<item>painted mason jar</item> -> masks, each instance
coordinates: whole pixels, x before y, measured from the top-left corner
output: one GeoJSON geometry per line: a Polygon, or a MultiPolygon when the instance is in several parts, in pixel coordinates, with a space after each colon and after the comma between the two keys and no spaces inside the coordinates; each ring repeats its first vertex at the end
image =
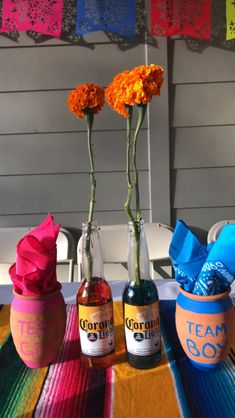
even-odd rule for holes
{"type": "Polygon", "coordinates": [[[11,307],[10,323],[13,340],[17,351],[19,355],[26,365],[31,368],[41,368],[52,362],[55,358],[59,350],[64,338],[66,323],[66,309],[64,299],[59,289],[54,292],[47,294],[33,297],[20,295],[15,292],[11,307]]]}
{"type": "Polygon", "coordinates": [[[231,347],[232,341],[235,335],[235,311],[231,300],[229,296],[230,290],[223,293],[211,296],[206,296],[196,295],[187,292],[180,288],[176,303],[176,327],[179,339],[186,354],[194,365],[199,368],[205,370],[216,368],[219,364],[227,355],[231,347]]]}

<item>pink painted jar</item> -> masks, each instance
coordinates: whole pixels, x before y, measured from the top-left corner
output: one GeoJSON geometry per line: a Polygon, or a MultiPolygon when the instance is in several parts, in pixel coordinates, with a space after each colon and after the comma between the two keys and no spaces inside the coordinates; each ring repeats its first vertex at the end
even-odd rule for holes
{"type": "Polygon", "coordinates": [[[232,301],[229,295],[230,290],[223,293],[210,296],[202,296],[189,293],[180,288],[176,303],[176,327],[179,339],[181,343],[182,347],[194,366],[203,370],[215,369],[228,354],[235,336],[235,312],[232,301]]]}
{"type": "Polygon", "coordinates": [[[18,294],[14,291],[14,297],[11,305],[10,324],[13,339],[17,352],[26,365],[31,368],[41,368],[52,362],[55,358],[59,350],[64,338],[66,323],[66,309],[64,299],[61,293],[60,288],[54,292],[40,296],[31,297],[18,294]]]}

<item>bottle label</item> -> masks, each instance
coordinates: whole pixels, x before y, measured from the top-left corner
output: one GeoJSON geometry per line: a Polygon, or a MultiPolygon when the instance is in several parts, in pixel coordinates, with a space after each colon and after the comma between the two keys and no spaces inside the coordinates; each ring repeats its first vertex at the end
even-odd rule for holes
{"type": "Polygon", "coordinates": [[[114,335],[113,312],[113,306],[112,301],[108,303],[103,305],[96,306],[92,306],[78,305],[78,318],[81,349],[82,353],[92,356],[101,356],[110,353],[114,348],[114,335]]]}
{"type": "Polygon", "coordinates": [[[125,334],[127,351],[132,354],[141,356],[145,355],[149,355],[157,353],[161,349],[160,332],[159,302],[155,302],[151,304],[143,306],[136,306],[124,303],[124,318],[125,334]]]}

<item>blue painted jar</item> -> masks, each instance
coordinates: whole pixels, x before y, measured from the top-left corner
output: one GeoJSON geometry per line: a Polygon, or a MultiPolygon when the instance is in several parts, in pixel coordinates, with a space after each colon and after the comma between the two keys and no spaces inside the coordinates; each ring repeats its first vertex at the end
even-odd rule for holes
{"type": "Polygon", "coordinates": [[[216,368],[219,364],[228,354],[232,344],[232,341],[235,336],[235,311],[233,307],[232,301],[229,296],[230,290],[223,293],[211,296],[206,296],[196,295],[186,292],[181,287],[176,302],[176,327],[179,339],[186,354],[194,365],[199,368],[205,370],[216,368]]]}

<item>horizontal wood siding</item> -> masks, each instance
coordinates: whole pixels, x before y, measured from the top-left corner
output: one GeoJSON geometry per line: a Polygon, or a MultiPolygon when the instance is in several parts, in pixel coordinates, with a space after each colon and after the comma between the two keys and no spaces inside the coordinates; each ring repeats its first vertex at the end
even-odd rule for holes
{"type": "Polygon", "coordinates": [[[173,59],[174,64],[173,69],[173,84],[203,83],[220,82],[228,82],[235,81],[235,65],[234,52],[211,46],[206,47],[202,52],[193,52],[189,50],[184,40],[178,40],[174,42],[173,59]]]}
{"type": "MultiPolygon", "coordinates": [[[[44,132],[64,132],[81,130],[85,130],[85,122],[78,119],[70,112],[67,106],[67,98],[69,90],[54,90],[52,91],[36,91],[0,93],[0,108],[3,110],[0,113],[0,134],[44,132]]],[[[104,110],[95,118],[94,125],[94,130],[108,130],[125,129],[125,122],[124,118],[117,114],[106,104],[104,110]]],[[[80,83],[78,76],[78,85],[80,83]]],[[[145,120],[145,128],[147,123],[145,120]]]]}
{"type": "MultiPolygon", "coordinates": [[[[148,62],[148,55],[154,52],[158,64],[165,63],[167,54],[166,43],[160,39],[158,49],[141,44],[131,48],[124,52],[102,32],[87,35],[85,39],[90,48],[70,44],[56,39],[51,39],[42,44],[36,45],[25,33],[21,33],[17,44],[0,35],[0,109],[0,226],[19,226],[36,225],[43,220],[49,210],[54,215],[56,221],[67,227],[78,228],[87,216],[90,186],[89,181],[89,162],[87,153],[86,124],[71,114],[67,106],[67,93],[76,86],[85,82],[99,83],[104,88],[117,73],[148,62]]],[[[123,208],[127,190],[125,169],[126,143],[126,120],[112,110],[106,104],[102,112],[95,117],[92,139],[95,157],[95,168],[97,173],[96,218],[100,224],[110,224],[125,223],[127,218],[123,208]]],[[[146,116],[139,137],[137,162],[140,176],[141,204],[145,221],[149,222],[152,217],[152,201],[150,153],[151,143],[148,120],[146,116]]],[[[168,117],[168,99],[166,91],[158,101],[163,113],[168,117]]],[[[153,134],[162,139],[161,133],[157,131],[153,134]]],[[[135,111],[133,126],[138,118],[135,111]]],[[[164,159],[169,158],[164,149],[164,159]]],[[[167,219],[155,219],[163,222],[167,219]]],[[[161,213],[165,212],[160,208],[161,213]]]]}
{"type": "Polygon", "coordinates": [[[94,83],[98,83],[103,86],[107,85],[116,73],[122,71],[126,68],[145,63],[145,58],[144,47],[137,47],[125,52],[121,51],[115,46],[111,44],[109,45],[97,45],[95,50],[79,47],[75,45],[53,46],[44,46],[28,48],[5,48],[1,50],[1,68],[0,91],[11,91],[57,89],[70,89],[79,84],[89,82],[94,83]]]}
{"type": "Polygon", "coordinates": [[[234,219],[235,198],[233,193],[235,178],[235,114],[234,110],[235,96],[235,52],[227,51],[214,47],[208,47],[201,53],[189,51],[184,40],[175,40],[170,43],[172,66],[172,77],[170,87],[170,92],[172,100],[171,125],[171,196],[172,218],[174,223],[179,219],[183,219],[190,225],[198,229],[199,235],[205,239],[208,230],[216,222],[223,219],[234,219]]]}
{"type": "MultiPolygon", "coordinates": [[[[0,175],[41,174],[45,173],[49,174],[54,173],[78,173],[88,172],[89,165],[86,132],[78,131],[80,132],[46,133],[10,134],[0,135],[1,150],[0,157],[0,175]]],[[[125,171],[125,159],[116,157],[125,155],[126,141],[126,130],[100,131],[94,131],[93,140],[95,151],[95,166],[97,172],[125,171]]],[[[138,166],[140,170],[148,170],[148,144],[146,140],[146,130],[142,130],[139,139],[138,166]]]]}
{"type": "MultiPolygon", "coordinates": [[[[77,174],[56,174],[0,176],[0,195],[5,197],[0,200],[0,214],[25,213],[32,213],[46,211],[58,212],[86,211],[89,203],[89,176],[85,173],[77,174]]],[[[97,181],[97,201],[96,206],[97,210],[107,210],[122,210],[126,195],[125,178],[125,173],[119,172],[108,172],[107,174],[103,173],[97,173],[96,177],[97,181]]],[[[143,209],[149,209],[148,172],[140,172],[140,192],[142,196],[142,205],[143,209]]]]}
{"type": "Polygon", "coordinates": [[[235,183],[235,167],[223,167],[221,168],[189,169],[185,170],[178,170],[175,174],[175,197],[173,201],[173,208],[211,207],[224,206],[235,206],[235,195],[233,192],[233,186],[235,183]]]}
{"type": "Polygon", "coordinates": [[[163,38],[158,42],[162,49],[156,50],[152,49],[148,50],[149,54],[149,61],[163,66],[164,70],[164,82],[161,91],[161,96],[153,99],[149,107],[149,154],[150,176],[150,193],[152,213],[151,221],[165,223],[171,225],[170,188],[170,180],[169,141],[169,127],[168,82],[168,54],[160,51],[167,51],[167,38],[163,38]]]}
{"type": "Polygon", "coordinates": [[[173,127],[220,125],[228,125],[235,124],[235,114],[234,110],[235,96],[235,82],[229,82],[225,83],[211,83],[175,85],[175,100],[173,120],[173,127]]]}
{"type": "MultiPolygon", "coordinates": [[[[42,212],[22,214],[12,214],[0,215],[0,227],[17,226],[33,225],[37,225],[44,220],[47,215],[47,211],[42,212]]],[[[81,228],[81,223],[87,219],[87,210],[83,212],[73,211],[75,212],[60,212],[56,211],[51,211],[51,214],[54,215],[56,222],[75,230],[74,231],[76,237],[79,232],[78,230],[81,228]]],[[[125,212],[122,210],[107,210],[102,211],[96,209],[96,215],[95,217],[99,225],[125,224],[127,220],[125,212]]],[[[150,218],[150,210],[143,210],[142,215],[145,220],[150,218]]]]}
{"type": "Polygon", "coordinates": [[[235,157],[235,125],[229,125],[227,126],[193,127],[181,128],[175,129],[175,135],[172,135],[172,168],[176,169],[185,168],[217,167],[233,166],[235,162],[234,155],[235,157]]]}
{"type": "MultiPolygon", "coordinates": [[[[21,34],[18,45],[0,36],[1,71],[0,76],[0,187],[1,198],[0,203],[0,225],[20,225],[37,224],[50,210],[55,216],[56,220],[66,226],[80,228],[80,222],[86,218],[89,200],[89,164],[87,152],[86,124],[71,114],[66,104],[68,92],[77,85],[87,82],[98,83],[103,86],[110,82],[114,75],[127,67],[127,60],[130,67],[145,63],[145,46],[141,45],[123,53],[116,45],[108,43],[104,34],[90,37],[92,43],[95,38],[101,39],[93,49],[67,44],[58,40],[51,40],[36,46],[25,34],[21,34]]],[[[96,208],[98,221],[104,223],[119,223],[125,216],[123,209],[126,193],[125,163],[126,121],[105,105],[104,109],[94,120],[93,139],[97,177],[97,201],[96,208]]],[[[142,205],[148,220],[150,207],[149,188],[149,176],[147,130],[146,120],[140,138],[138,161],[140,172],[142,195],[142,205]]]]}

